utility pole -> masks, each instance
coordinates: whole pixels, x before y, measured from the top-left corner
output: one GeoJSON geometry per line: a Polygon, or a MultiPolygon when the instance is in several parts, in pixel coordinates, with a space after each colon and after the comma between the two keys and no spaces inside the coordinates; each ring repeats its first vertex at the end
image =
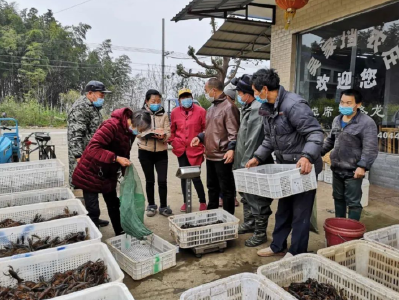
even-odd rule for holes
{"type": "Polygon", "coordinates": [[[166,56],[165,49],[165,20],[163,17],[162,22],[162,95],[165,96],[165,85],[164,81],[165,73],[165,54],[166,56]]]}

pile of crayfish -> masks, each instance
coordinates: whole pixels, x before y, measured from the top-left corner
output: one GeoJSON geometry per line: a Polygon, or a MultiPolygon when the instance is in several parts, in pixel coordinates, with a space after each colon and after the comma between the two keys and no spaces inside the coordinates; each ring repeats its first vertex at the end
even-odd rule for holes
{"type": "Polygon", "coordinates": [[[217,221],[212,223],[198,224],[184,223],[186,224],[181,225],[181,229],[185,229],[196,228],[212,225],[220,224],[225,223],[221,220],[219,220],[217,221]]]}
{"type": "MultiPolygon", "coordinates": [[[[41,214],[36,214],[32,221],[28,223],[30,224],[35,223],[39,223],[49,221],[77,216],[78,212],[75,211],[71,212],[70,211],[67,206],[64,209],[64,213],[55,216],[47,219],[43,218],[41,214]]],[[[0,222],[0,229],[3,228],[9,228],[23,225],[27,224],[21,221],[16,221],[10,218],[8,218],[1,221],[0,222]]]]}
{"type": "Polygon", "coordinates": [[[36,235],[32,235],[31,237],[27,238],[23,235],[15,242],[11,242],[7,245],[4,245],[2,249],[0,249],[0,258],[21,254],[37,251],[60,246],[71,244],[91,239],[87,227],[84,232],[71,233],[67,235],[62,239],[58,237],[52,238],[49,236],[42,238],[36,235]]]}
{"type": "Polygon", "coordinates": [[[103,284],[109,282],[110,280],[107,273],[107,267],[102,260],[98,260],[95,262],[90,261],[73,270],[70,270],[63,273],[55,273],[51,278],[47,280],[43,277],[39,277],[39,282],[27,281],[19,277],[18,270],[15,271],[12,266],[9,266],[8,274],[4,273],[4,275],[13,278],[17,281],[17,285],[12,287],[11,286],[7,287],[0,286],[0,299],[5,300],[13,300],[17,299],[26,300],[36,300],[51,299],[55,297],[65,295],[103,284]]]}
{"type": "Polygon", "coordinates": [[[344,296],[343,290],[338,292],[336,288],[333,285],[329,284],[320,283],[313,279],[309,279],[305,282],[301,283],[293,283],[288,287],[283,288],[296,298],[300,300],[351,300],[344,296]]]}

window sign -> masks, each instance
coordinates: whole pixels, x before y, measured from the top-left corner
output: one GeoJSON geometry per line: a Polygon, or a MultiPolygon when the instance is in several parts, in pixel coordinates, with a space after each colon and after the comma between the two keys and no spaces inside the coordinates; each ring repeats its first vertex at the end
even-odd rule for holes
{"type": "Polygon", "coordinates": [[[354,88],[360,91],[364,97],[360,112],[370,116],[377,123],[380,151],[399,155],[399,86],[398,82],[399,74],[399,3],[397,2],[378,9],[336,22],[300,35],[298,39],[298,51],[296,92],[308,100],[313,112],[326,132],[330,130],[334,119],[339,113],[339,104],[341,92],[347,89],[354,88]]]}

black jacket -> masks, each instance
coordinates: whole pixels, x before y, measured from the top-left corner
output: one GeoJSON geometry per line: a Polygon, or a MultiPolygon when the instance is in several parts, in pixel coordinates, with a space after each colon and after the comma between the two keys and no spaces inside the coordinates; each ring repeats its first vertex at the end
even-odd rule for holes
{"type": "Polygon", "coordinates": [[[365,114],[361,113],[359,109],[356,115],[343,129],[341,126],[341,122],[343,115],[339,115],[334,119],[331,132],[329,136],[325,141],[322,150],[322,156],[323,156],[330,151],[333,150],[330,155],[331,163],[331,169],[335,172],[344,175],[353,175],[353,171],[358,167],[362,167],[369,170],[374,162],[378,155],[378,146],[377,127],[373,119],[365,114]]]}
{"type": "Polygon", "coordinates": [[[286,91],[281,85],[280,87],[277,98],[273,107],[266,103],[261,106],[259,113],[263,118],[265,136],[261,146],[257,150],[254,155],[261,163],[274,151],[278,163],[295,164],[302,157],[307,157],[314,166],[317,174],[321,172],[322,168],[322,162],[320,154],[322,148],[324,136],[323,131],[307,102],[300,95],[286,91]]]}

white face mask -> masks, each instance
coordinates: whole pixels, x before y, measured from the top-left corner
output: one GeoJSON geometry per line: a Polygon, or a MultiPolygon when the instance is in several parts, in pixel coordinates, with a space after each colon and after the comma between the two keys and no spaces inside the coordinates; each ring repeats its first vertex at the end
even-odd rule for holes
{"type": "Polygon", "coordinates": [[[214,102],[215,98],[210,96],[209,93],[206,93],[205,96],[208,101],[212,103],[214,102]]]}

